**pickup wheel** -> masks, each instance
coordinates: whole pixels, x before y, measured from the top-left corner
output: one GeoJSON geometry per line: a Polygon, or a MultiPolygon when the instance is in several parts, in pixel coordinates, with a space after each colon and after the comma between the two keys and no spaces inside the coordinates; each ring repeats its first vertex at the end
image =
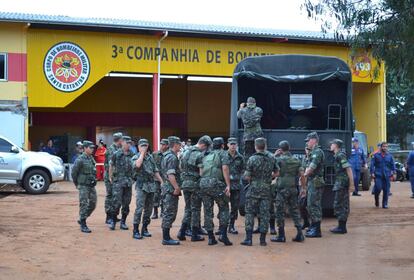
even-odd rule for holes
{"type": "Polygon", "coordinates": [[[23,186],[26,191],[31,194],[42,194],[46,192],[49,188],[50,185],[50,181],[49,177],[45,171],[38,169],[34,169],[27,172],[27,173],[24,177],[23,182],[23,186]]]}

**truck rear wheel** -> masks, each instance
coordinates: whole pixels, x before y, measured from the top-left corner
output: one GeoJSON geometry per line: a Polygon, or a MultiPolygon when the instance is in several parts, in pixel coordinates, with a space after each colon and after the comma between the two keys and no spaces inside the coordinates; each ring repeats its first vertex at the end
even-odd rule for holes
{"type": "Polygon", "coordinates": [[[49,188],[50,184],[50,179],[46,172],[40,169],[34,169],[27,172],[27,173],[24,177],[23,182],[23,186],[26,191],[31,194],[42,194],[46,192],[49,188]]]}

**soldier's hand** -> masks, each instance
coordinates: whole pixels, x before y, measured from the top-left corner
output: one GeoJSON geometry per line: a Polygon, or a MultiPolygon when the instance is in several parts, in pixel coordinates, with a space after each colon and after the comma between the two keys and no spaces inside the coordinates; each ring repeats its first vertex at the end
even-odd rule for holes
{"type": "Polygon", "coordinates": [[[230,187],[231,186],[227,186],[225,189],[225,195],[229,197],[230,197],[230,192],[231,194],[230,189],[231,191],[230,187]]]}
{"type": "Polygon", "coordinates": [[[246,103],[241,103],[240,105],[240,109],[244,108],[246,105],[246,103]]]}
{"type": "Polygon", "coordinates": [[[173,195],[178,196],[182,195],[181,194],[181,192],[180,188],[176,188],[178,189],[174,189],[173,195]]]}
{"type": "Polygon", "coordinates": [[[374,181],[375,179],[375,174],[372,174],[371,177],[374,181]]]}
{"type": "Polygon", "coordinates": [[[300,198],[302,198],[306,197],[307,193],[307,191],[303,189],[302,189],[300,193],[300,198]]]}
{"type": "Polygon", "coordinates": [[[281,149],[277,149],[274,154],[276,156],[278,156],[282,154],[282,150],[281,149]]]}

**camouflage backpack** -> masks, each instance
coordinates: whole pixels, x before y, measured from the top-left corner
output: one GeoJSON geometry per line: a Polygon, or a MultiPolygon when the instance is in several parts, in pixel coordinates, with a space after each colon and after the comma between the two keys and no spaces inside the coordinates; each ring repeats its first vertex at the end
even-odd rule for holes
{"type": "Polygon", "coordinates": [[[224,181],[224,178],[222,170],[222,165],[219,153],[220,153],[220,150],[215,150],[217,151],[213,151],[206,155],[203,159],[203,166],[202,177],[204,178],[208,177],[213,178],[215,178],[221,181],[224,181]]]}

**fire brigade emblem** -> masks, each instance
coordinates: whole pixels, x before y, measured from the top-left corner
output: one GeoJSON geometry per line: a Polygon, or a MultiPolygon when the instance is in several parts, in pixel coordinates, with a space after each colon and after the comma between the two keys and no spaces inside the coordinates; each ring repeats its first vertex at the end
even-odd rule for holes
{"type": "Polygon", "coordinates": [[[62,42],[53,46],[46,54],[43,65],[45,77],[50,84],[56,89],[63,92],[72,92],[81,88],[87,81],[90,71],[90,64],[88,56],[80,46],[70,42],[62,42]]]}

